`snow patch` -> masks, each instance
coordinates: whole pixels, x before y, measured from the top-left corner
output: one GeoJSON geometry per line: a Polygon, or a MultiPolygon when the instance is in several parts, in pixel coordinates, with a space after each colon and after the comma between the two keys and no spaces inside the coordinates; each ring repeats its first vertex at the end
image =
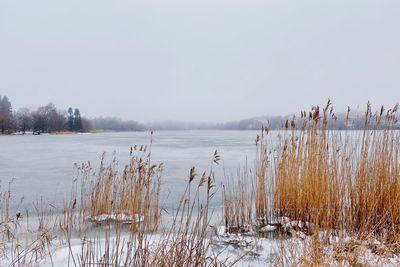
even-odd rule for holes
{"type": "Polygon", "coordinates": [[[89,221],[95,223],[104,223],[108,222],[125,223],[127,224],[132,223],[139,223],[144,221],[144,217],[138,214],[135,214],[131,215],[123,213],[118,213],[120,214],[104,214],[92,216],[88,218],[89,221]]]}
{"type": "Polygon", "coordinates": [[[263,227],[259,230],[262,232],[272,232],[277,230],[277,227],[272,225],[267,225],[263,227]]]}

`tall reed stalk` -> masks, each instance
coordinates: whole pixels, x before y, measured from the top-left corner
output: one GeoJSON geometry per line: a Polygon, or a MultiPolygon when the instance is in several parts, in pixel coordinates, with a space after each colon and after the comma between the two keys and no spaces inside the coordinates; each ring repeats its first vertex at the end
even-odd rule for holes
{"type": "MultiPolygon", "coordinates": [[[[332,130],[336,119],[330,100],[324,108],[314,107],[309,114],[301,111],[301,117],[287,120],[275,147],[267,150],[265,138],[268,138],[268,130],[263,127],[261,137],[257,136],[257,174],[255,183],[243,182],[242,175],[235,181],[229,180],[224,192],[225,224],[239,228],[252,223],[251,217],[256,217],[260,226],[268,223],[268,211],[272,210],[275,218],[287,217],[294,221],[299,221],[308,226],[306,230],[310,234],[319,230],[332,230],[362,237],[373,236],[390,243],[398,243],[400,234],[400,132],[396,130],[398,105],[386,111],[383,106],[379,112],[373,113],[369,103],[366,109],[364,131],[340,131],[332,130]],[[247,211],[253,211],[253,216],[248,215],[247,211]]],[[[351,125],[349,109],[346,122],[351,125]]]]}
{"type": "Polygon", "coordinates": [[[365,127],[360,136],[358,132],[341,132],[328,129],[328,116],[334,121],[334,115],[329,102],[320,116],[319,106],[314,108],[308,119],[302,118],[304,127],[292,129],[290,136],[281,140],[283,147],[278,156],[278,163],[276,167],[276,184],[274,208],[279,215],[288,217],[292,219],[310,223],[323,230],[336,229],[359,235],[366,235],[383,236],[389,243],[399,234],[400,218],[400,175],[399,166],[400,134],[392,128],[397,122],[397,106],[387,111],[385,116],[383,106],[379,113],[373,114],[368,103],[365,115],[365,127]]]}
{"type": "Polygon", "coordinates": [[[106,166],[104,153],[98,171],[91,176],[92,170],[90,162],[80,165],[79,170],[82,176],[81,187],[81,214],[84,214],[83,218],[95,219],[99,216],[120,215],[132,222],[132,230],[136,230],[139,221],[150,231],[154,231],[158,228],[159,214],[159,198],[161,179],[163,164],[152,164],[150,148],[145,146],[133,146],[130,151],[130,156],[129,163],[124,165],[120,174],[118,171],[118,163],[115,158],[106,166]]]}

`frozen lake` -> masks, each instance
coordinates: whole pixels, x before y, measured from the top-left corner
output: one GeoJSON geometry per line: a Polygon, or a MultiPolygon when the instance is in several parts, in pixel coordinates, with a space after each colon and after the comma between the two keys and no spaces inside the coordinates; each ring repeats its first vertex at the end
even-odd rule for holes
{"type": "MultiPolygon", "coordinates": [[[[0,136],[0,178],[2,190],[8,189],[8,183],[12,180],[11,188],[12,196],[12,210],[31,209],[33,203],[42,200],[60,209],[65,199],[70,195],[74,177],[74,163],[80,163],[90,160],[93,166],[98,167],[102,153],[106,152],[106,158],[110,160],[114,152],[121,165],[129,160],[129,148],[134,145],[149,145],[151,136],[149,132],[123,132],[119,133],[110,133],[51,135],[0,136]]],[[[153,133],[152,162],[156,163],[163,162],[165,166],[162,179],[161,204],[168,209],[175,207],[183,192],[189,171],[192,166],[196,166],[198,173],[209,169],[212,156],[217,149],[222,159],[220,165],[215,169],[217,186],[223,179],[224,174],[235,174],[239,166],[243,166],[247,163],[249,168],[254,168],[254,162],[256,153],[255,140],[258,131],[161,131],[153,133]]],[[[220,191],[214,199],[214,205],[222,205],[220,191]]]]}

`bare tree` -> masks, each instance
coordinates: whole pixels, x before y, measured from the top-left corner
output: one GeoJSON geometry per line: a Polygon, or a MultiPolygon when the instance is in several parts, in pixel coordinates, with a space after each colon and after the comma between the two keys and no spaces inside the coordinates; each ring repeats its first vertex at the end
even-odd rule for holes
{"type": "Polygon", "coordinates": [[[39,134],[42,133],[47,132],[48,126],[48,121],[46,116],[45,107],[41,107],[36,110],[36,111],[32,113],[33,123],[33,133],[39,134]]]}
{"type": "Polygon", "coordinates": [[[64,131],[66,127],[67,123],[66,117],[66,113],[65,111],[57,110],[56,106],[52,103],[49,103],[48,105],[44,107],[48,125],[47,132],[62,131],[64,131]]]}
{"type": "Polygon", "coordinates": [[[22,108],[18,110],[15,115],[15,124],[17,128],[17,130],[23,133],[24,135],[28,130],[32,129],[33,123],[32,113],[29,109],[25,108],[22,108]]]}

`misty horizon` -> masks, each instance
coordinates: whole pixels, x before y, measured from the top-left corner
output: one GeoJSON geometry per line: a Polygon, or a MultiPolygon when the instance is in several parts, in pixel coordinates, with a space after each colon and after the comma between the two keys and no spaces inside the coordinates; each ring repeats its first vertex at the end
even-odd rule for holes
{"type": "Polygon", "coordinates": [[[77,106],[87,117],[113,116],[126,120],[132,119],[142,122],[169,121],[218,122],[268,115],[296,114],[302,110],[309,110],[312,105],[323,104],[330,98],[338,111],[346,110],[348,105],[362,110],[369,99],[375,105],[392,106],[399,101],[400,78],[396,72],[400,67],[400,37],[397,33],[400,19],[396,11],[400,9],[399,1],[387,1],[383,4],[375,1],[337,1],[320,5],[318,1],[280,3],[257,1],[213,1],[191,2],[177,0],[155,3],[147,1],[121,1],[117,4],[106,1],[72,1],[57,3],[46,1],[1,1],[0,9],[0,93],[11,98],[14,108],[43,105],[52,102],[61,107],[77,106]]]}
{"type": "MultiPolygon", "coordinates": [[[[322,107],[324,106],[323,102],[318,104],[312,105],[307,109],[300,110],[291,114],[277,114],[273,115],[269,114],[259,114],[254,116],[248,117],[236,118],[231,120],[219,121],[200,121],[190,120],[168,119],[162,120],[162,119],[150,121],[142,121],[137,118],[124,118],[116,116],[112,114],[101,114],[95,117],[90,117],[85,114],[82,114],[84,118],[92,120],[99,119],[111,119],[125,121],[134,121],[148,126],[155,125],[181,124],[196,125],[215,125],[234,122],[237,122],[245,120],[265,120],[269,118],[278,117],[282,117],[282,119],[292,118],[294,116],[299,117],[302,112],[310,112],[312,108],[318,106],[322,107]]],[[[343,115],[350,109],[351,114],[362,115],[365,111],[367,103],[364,107],[357,106],[356,108],[348,106],[345,110],[336,110],[334,105],[332,106],[335,113],[343,115]]],[[[13,104],[12,105],[13,112],[17,112],[22,109],[27,109],[33,112],[39,108],[47,105],[35,106],[21,107],[15,108],[13,104]]],[[[372,109],[377,112],[382,106],[386,110],[392,108],[391,106],[385,106],[381,105],[377,106],[371,103],[372,109]]],[[[67,112],[68,108],[73,108],[71,107],[58,107],[56,103],[52,102],[47,103],[55,105],[58,110],[65,112],[67,112]]],[[[79,106],[78,109],[82,110],[79,106]]],[[[13,103],[12,98],[11,101],[13,103]]]]}

